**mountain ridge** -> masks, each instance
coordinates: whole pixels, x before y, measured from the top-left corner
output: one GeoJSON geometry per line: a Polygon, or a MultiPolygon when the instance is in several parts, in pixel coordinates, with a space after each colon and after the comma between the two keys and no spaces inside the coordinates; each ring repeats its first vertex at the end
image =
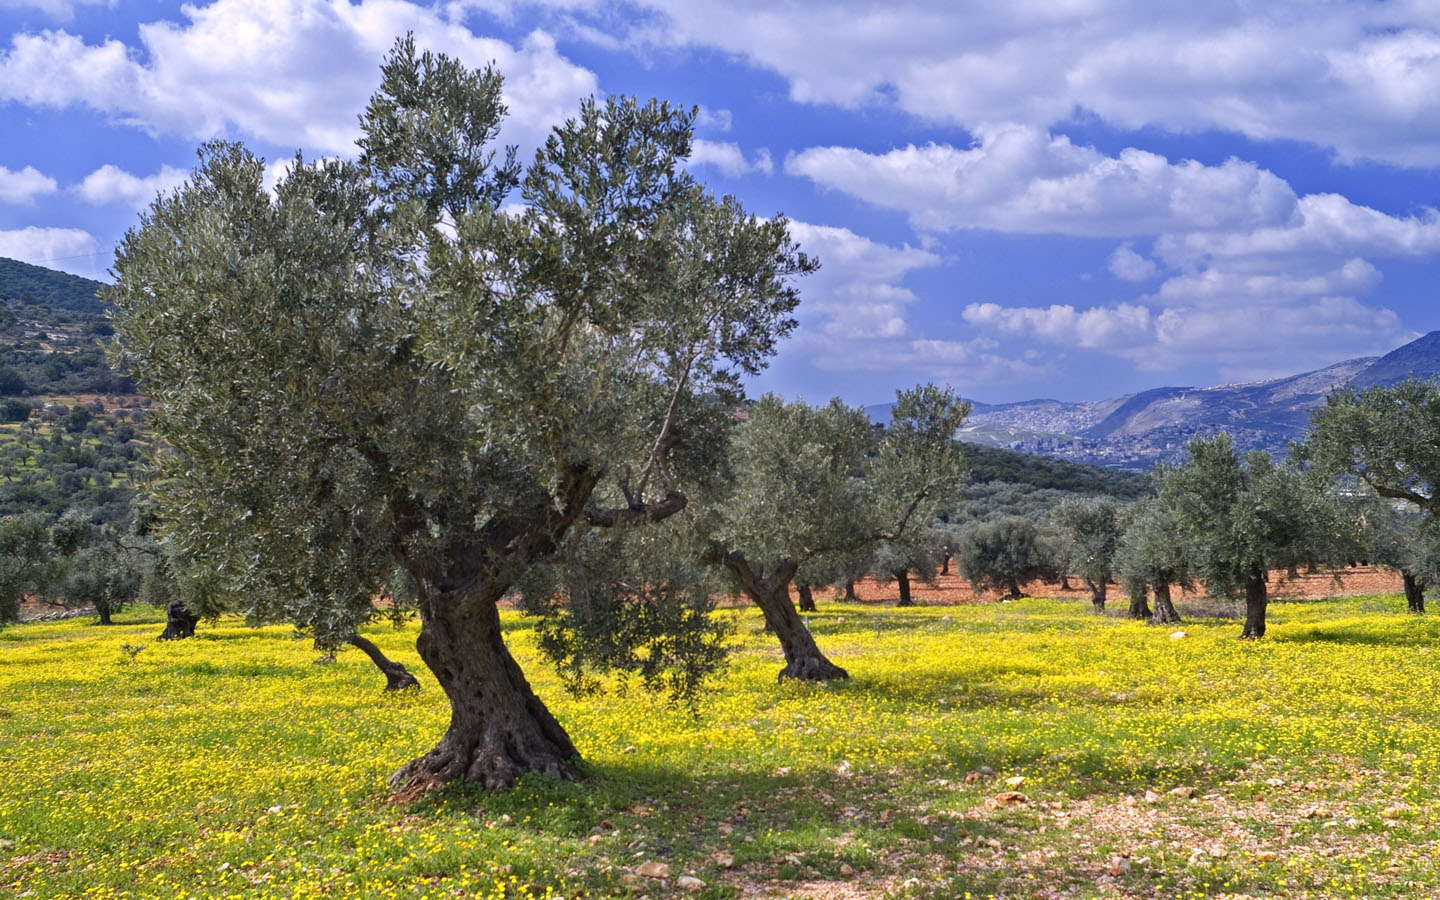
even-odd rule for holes
{"type": "MultiPolygon", "coordinates": [[[[1311,410],[1322,404],[1327,393],[1346,383],[1360,389],[1395,383],[1411,375],[1423,378],[1440,376],[1440,331],[1433,331],[1378,357],[1357,357],[1317,369],[1270,380],[1199,387],[1163,386],[1104,400],[1069,403],[1048,398],[999,404],[974,403],[972,415],[957,437],[965,441],[1134,471],[1147,471],[1157,463],[1178,460],[1190,438],[1223,430],[1230,433],[1241,450],[1259,449],[1282,455],[1291,442],[1303,438],[1311,410]]],[[[865,408],[876,421],[888,420],[889,403],[865,408]]]]}

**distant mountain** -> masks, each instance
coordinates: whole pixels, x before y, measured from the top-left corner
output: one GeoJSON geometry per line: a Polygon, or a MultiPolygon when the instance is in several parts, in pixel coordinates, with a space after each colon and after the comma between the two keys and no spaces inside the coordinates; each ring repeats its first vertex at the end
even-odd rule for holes
{"type": "Polygon", "coordinates": [[[33,306],[67,310],[99,316],[105,309],[95,293],[105,285],[96,281],[11,259],[0,257],[0,301],[13,307],[33,306]]]}
{"type": "MultiPolygon", "coordinates": [[[[1348,383],[1360,388],[1396,383],[1413,374],[1422,378],[1440,375],[1440,331],[1435,331],[1380,357],[1355,358],[1315,371],[1268,381],[1207,387],[1162,387],[1099,402],[1069,403],[1048,399],[993,405],[978,402],[959,437],[966,441],[1134,471],[1147,471],[1157,462],[1180,458],[1188,441],[1196,435],[1228,431],[1241,449],[1260,449],[1283,455],[1291,441],[1302,439],[1311,412],[1333,388],[1348,383]]],[[[889,405],[866,408],[875,421],[888,421],[889,405]]]]}

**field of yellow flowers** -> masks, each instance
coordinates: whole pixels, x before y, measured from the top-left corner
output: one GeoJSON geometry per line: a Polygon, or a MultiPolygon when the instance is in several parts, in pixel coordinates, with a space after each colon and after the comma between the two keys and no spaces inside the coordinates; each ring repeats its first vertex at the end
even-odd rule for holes
{"type": "Polygon", "coordinates": [[[385,776],[438,739],[448,719],[443,695],[415,656],[413,631],[375,627],[366,634],[422,676],[421,691],[385,697],[380,675],[353,649],[322,665],[310,643],[284,628],[251,629],[228,619],[183,642],[158,643],[159,617],[140,609],[104,630],[83,619],[0,631],[0,894],[22,897],[752,897],[1371,897],[1434,896],[1440,874],[1440,619],[1408,616],[1395,596],[1272,604],[1268,637],[1241,644],[1238,622],[1211,618],[1165,629],[1089,614],[1087,602],[1042,600],[905,610],[824,602],[809,621],[822,647],[855,678],[835,686],[777,685],[778,653],[753,610],[733,611],[739,653],[699,710],[668,706],[638,691],[571,699],[535,658],[528,621],[512,617],[510,639],[523,665],[586,756],[587,781],[571,785],[536,778],[503,795],[455,792],[407,805],[387,800],[385,776]]]}

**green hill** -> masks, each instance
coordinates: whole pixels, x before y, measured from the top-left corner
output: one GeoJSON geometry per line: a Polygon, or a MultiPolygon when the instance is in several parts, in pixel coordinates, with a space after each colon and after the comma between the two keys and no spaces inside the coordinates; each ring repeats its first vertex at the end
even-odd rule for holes
{"type": "Polygon", "coordinates": [[[105,285],[100,282],[7,258],[0,257],[0,299],[17,313],[26,307],[39,307],[54,310],[65,310],[99,316],[105,311],[95,292],[105,285]]]}

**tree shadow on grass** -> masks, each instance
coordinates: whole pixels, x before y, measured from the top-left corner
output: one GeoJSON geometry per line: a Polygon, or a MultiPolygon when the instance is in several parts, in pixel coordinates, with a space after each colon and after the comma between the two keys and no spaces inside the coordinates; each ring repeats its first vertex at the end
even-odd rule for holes
{"type": "Polygon", "coordinates": [[[1432,624],[1426,621],[1417,623],[1417,627],[1404,632],[1380,631],[1359,626],[1292,626],[1279,631],[1271,631],[1267,636],[1280,643],[1328,643],[1332,644],[1407,647],[1432,647],[1440,638],[1440,623],[1432,624]]]}

